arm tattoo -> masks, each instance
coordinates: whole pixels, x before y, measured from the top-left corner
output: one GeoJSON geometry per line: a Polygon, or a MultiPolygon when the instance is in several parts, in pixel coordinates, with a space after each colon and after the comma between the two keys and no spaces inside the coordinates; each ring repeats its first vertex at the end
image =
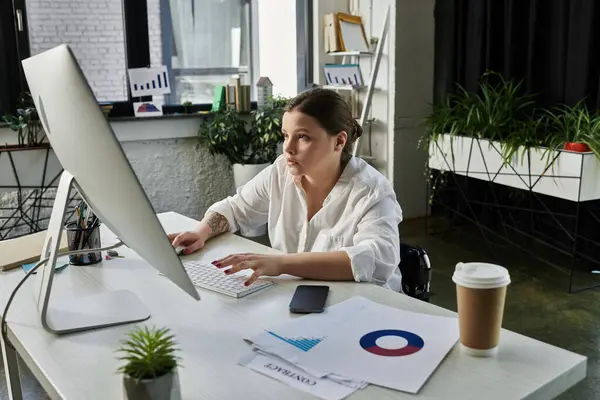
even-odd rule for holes
{"type": "Polygon", "coordinates": [[[221,214],[214,212],[210,212],[205,216],[204,222],[210,227],[211,231],[211,237],[216,236],[229,230],[229,225],[227,219],[221,214]]]}

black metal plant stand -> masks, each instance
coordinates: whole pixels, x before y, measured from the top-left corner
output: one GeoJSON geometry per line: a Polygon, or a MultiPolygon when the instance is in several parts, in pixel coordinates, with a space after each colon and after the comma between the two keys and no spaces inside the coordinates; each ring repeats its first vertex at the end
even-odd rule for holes
{"type": "MultiPolygon", "coordinates": [[[[519,174],[511,164],[501,172],[489,170],[480,140],[473,139],[469,152],[466,171],[454,170],[454,154],[444,154],[437,141],[431,144],[443,157],[445,166],[437,170],[431,170],[428,187],[429,217],[437,215],[449,216],[451,223],[450,229],[458,229],[464,223],[475,227],[491,252],[498,248],[498,239],[513,248],[518,249],[566,274],[568,278],[568,292],[573,293],[600,287],[600,279],[592,279],[600,271],[600,200],[572,201],[535,192],[542,176],[549,178],[577,179],[581,177],[553,175],[550,172],[559,155],[550,159],[546,168],[540,176],[531,175],[531,161],[528,153],[529,175],[519,174]],[[517,174],[527,189],[516,188],[495,182],[500,174],[517,174]],[[481,153],[485,171],[470,171],[471,158],[477,152],[481,153]],[[598,283],[588,283],[582,287],[574,287],[574,278],[581,276],[598,283]],[[435,184],[445,175],[446,183],[441,186],[435,184]],[[431,190],[436,186],[435,193],[431,190]]],[[[431,231],[428,226],[428,234],[440,233],[431,231]]]]}
{"type": "MultiPolygon", "coordinates": [[[[0,162],[4,158],[8,158],[15,184],[6,186],[0,185],[0,197],[4,192],[16,196],[16,205],[8,207],[0,207],[0,240],[4,240],[38,232],[46,229],[49,219],[54,200],[53,194],[62,170],[57,174],[47,179],[48,165],[51,149],[49,145],[44,145],[33,148],[22,148],[10,147],[0,148],[0,162]],[[44,162],[39,185],[33,186],[24,186],[15,165],[15,157],[18,152],[44,149],[44,162]]],[[[67,213],[67,220],[71,220],[75,212],[75,208],[79,201],[79,195],[74,190],[70,195],[67,213]]]]}

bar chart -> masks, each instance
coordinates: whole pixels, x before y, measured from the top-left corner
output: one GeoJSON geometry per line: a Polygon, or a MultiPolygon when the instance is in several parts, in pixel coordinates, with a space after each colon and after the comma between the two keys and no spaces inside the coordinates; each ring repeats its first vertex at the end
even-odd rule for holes
{"type": "Polygon", "coordinates": [[[153,95],[167,94],[171,92],[169,79],[167,70],[165,66],[159,66],[161,67],[141,68],[129,69],[129,73],[130,89],[133,97],[137,97],[153,95]]]}

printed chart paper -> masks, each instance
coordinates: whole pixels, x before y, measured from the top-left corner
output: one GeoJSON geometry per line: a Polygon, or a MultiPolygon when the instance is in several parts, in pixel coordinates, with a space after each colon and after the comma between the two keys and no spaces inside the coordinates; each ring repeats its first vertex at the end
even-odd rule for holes
{"type": "Polygon", "coordinates": [[[169,94],[171,91],[167,68],[165,65],[161,66],[148,68],[134,68],[128,70],[130,88],[132,97],[138,97],[165,94],[169,94]]]}
{"type": "Polygon", "coordinates": [[[371,302],[351,317],[334,332],[330,334],[310,351],[302,354],[297,358],[296,363],[303,366],[386,387],[411,393],[417,393],[458,340],[459,335],[457,318],[441,317],[409,312],[371,302]]]}
{"type": "Polygon", "coordinates": [[[330,374],[318,368],[307,368],[296,363],[297,357],[309,351],[338,327],[363,308],[369,305],[370,301],[361,297],[355,297],[327,308],[324,312],[319,314],[312,314],[296,318],[284,324],[270,328],[252,337],[244,339],[252,346],[254,350],[272,358],[280,359],[296,366],[312,376],[319,378],[326,377],[343,385],[355,388],[362,388],[366,386],[365,382],[354,380],[334,373],[330,374]]]}
{"type": "Polygon", "coordinates": [[[260,354],[256,354],[249,357],[240,363],[255,371],[275,379],[292,387],[312,394],[322,399],[329,400],[339,400],[344,398],[356,391],[358,389],[342,385],[326,378],[319,378],[311,376],[304,371],[291,364],[279,359],[274,359],[260,354]]]}
{"type": "MultiPolygon", "coordinates": [[[[362,297],[355,297],[337,304],[326,308],[324,312],[319,314],[311,314],[296,318],[284,324],[266,330],[250,338],[244,339],[254,347],[267,353],[275,355],[287,361],[295,364],[298,357],[312,349],[329,334],[335,331],[339,325],[343,323],[372,302],[362,297]]],[[[318,368],[308,370],[313,376],[321,377],[327,374],[318,368]]]]}

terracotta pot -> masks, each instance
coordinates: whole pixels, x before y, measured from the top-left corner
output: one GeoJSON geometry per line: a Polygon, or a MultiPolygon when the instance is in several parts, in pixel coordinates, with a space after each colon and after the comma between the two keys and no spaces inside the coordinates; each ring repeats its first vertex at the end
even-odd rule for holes
{"type": "Polygon", "coordinates": [[[589,152],[591,151],[590,147],[586,144],[584,143],[572,142],[566,142],[564,145],[564,149],[569,151],[578,152],[589,152]]]}

